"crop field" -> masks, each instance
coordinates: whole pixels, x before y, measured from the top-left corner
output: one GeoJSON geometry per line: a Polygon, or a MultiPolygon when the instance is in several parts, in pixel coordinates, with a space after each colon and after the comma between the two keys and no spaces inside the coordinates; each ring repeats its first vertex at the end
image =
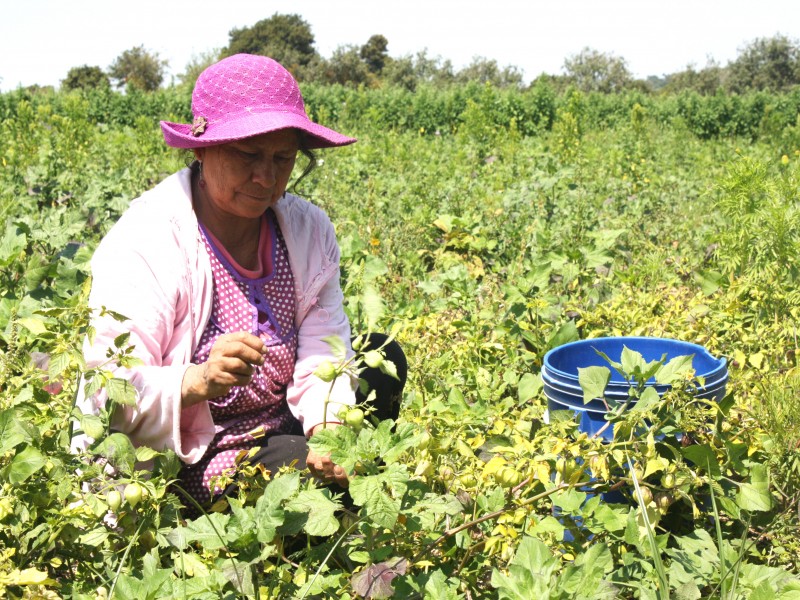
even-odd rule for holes
{"type": "MultiPolygon", "coordinates": [[[[73,408],[78,385],[105,386],[114,403],[130,402],[129,389],[104,368],[85,371],[79,348],[90,331],[87,303],[91,251],[133,198],[185,164],[188,157],[164,146],[157,119],[186,121],[190,98],[185,91],[32,93],[21,90],[0,96],[0,596],[11,598],[370,598],[499,599],[566,598],[800,598],[800,379],[797,332],[800,309],[800,93],[729,96],[556,93],[543,84],[521,93],[468,84],[443,90],[355,90],[313,86],[303,89],[312,118],[359,138],[357,145],[318,154],[318,167],[296,190],[326,210],[335,224],[342,253],[342,282],[354,332],[390,331],[403,346],[409,361],[409,378],[398,423],[362,423],[319,434],[316,444],[353,473],[348,509],[340,496],[302,477],[301,465],[275,474],[247,466],[237,475],[240,493],[196,518],[186,519],[184,496],[172,484],[179,466],[176,455],[138,447],[108,428],[108,413],[86,417],[73,408]],[[725,398],[701,401],[690,393],[691,365],[671,373],[673,389],[658,399],[640,395],[637,409],[613,415],[614,442],[579,431],[569,412],[548,412],[540,373],[545,352],[566,342],[607,336],[658,336],[698,343],[728,361],[729,377],[725,398]],[[85,455],[70,451],[70,437],[81,431],[97,440],[85,455]]],[[[608,357],[634,381],[652,366],[629,355],[608,357]]],[[[125,338],[109,362],[126,359],[125,338]]]]}

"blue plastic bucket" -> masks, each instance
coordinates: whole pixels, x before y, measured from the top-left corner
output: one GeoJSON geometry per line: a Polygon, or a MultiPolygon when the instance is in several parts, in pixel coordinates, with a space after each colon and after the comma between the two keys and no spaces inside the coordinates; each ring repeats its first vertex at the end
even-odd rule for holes
{"type": "MultiPolygon", "coordinates": [[[[724,397],[728,378],[725,358],[715,357],[700,345],[663,338],[633,337],[618,337],[614,338],[599,338],[570,343],[551,350],[545,356],[541,374],[549,411],[571,410],[579,420],[578,430],[594,436],[601,432],[600,436],[607,441],[613,441],[613,427],[607,425],[605,417],[607,411],[603,400],[598,398],[584,404],[583,391],[578,382],[578,369],[593,366],[607,366],[611,372],[611,380],[604,393],[605,400],[616,404],[627,400],[630,385],[594,349],[604,352],[611,360],[619,361],[624,347],[640,353],[646,361],[661,360],[665,354],[667,361],[679,356],[693,355],[692,365],[696,376],[704,379],[703,386],[697,385],[696,397],[717,401],[724,397]]],[[[664,384],[656,384],[653,378],[647,385],[654,388],[661,397],[671,386],[664,384]]]]}
{"type": "MultiPolygon", "coordinates": [[[[595,351],[599,350],[610,358],[618,362],[624,347],[640,353],[646,361],[660,360],[665,354],[668,361],[679,356],[693,355],[692,363],[696,376],[711,380],[718,379],[726,370],[726,359],[714,357],[701,345],[665,338],[643,337],[627,337],[623,336],[583,340],[562,345],[549,351],[544,357],[543,368],[553,380],[560,381],[567,384],[577,384],[578,376],[578,368],[593,366],[609,366],[606,360],[595,351]]],[[[627,384],[615,370],[611,369],[611,384],[627,384]]],[[[658,389],[661,384],[656,385],[652,380],[653,385],[658,389]]]]}
{"type": "MultiPolygon", "coordinates": [[[[567,384],[551,378],[547,372],[543,370],[541,376],[545,388],[551,395],[561,402],[581,408],[585,408],[597,410],[605,410],[605,405],[601,399],[597,398],[587,403],[584,403],[582,388],[577,384],[567,384]]],[[[696,384],[696,395],[701,398],[718,400],[723,397],[728,378],[727,370],[712,380],[706,380],[702,386],[696,384]]],[[[624,385],[608,386],[605,391],[604,397],[607,402],[621,403],[627,401],[629,396],[629,387],[626,382],[624,385]]],[[[671,386],[653,386],[659,395],[663,395],[671,386]]]]}

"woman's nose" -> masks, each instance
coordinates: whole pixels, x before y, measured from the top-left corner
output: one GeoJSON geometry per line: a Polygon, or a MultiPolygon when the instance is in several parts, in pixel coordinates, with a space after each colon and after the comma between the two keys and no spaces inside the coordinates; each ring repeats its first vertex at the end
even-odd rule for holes
{"type": "Polygon", "coordinates": [[[253,181],[265,187],[272,187],[276,181],[276,166],[272,157],[268,157],[261,161],[260,161],[254,170],[253,181]]]}

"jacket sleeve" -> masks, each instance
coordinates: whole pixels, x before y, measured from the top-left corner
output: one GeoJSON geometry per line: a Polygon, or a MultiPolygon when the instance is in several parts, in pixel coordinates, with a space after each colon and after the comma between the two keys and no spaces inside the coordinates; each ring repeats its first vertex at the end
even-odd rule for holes
{"type": "MultiPolygon", "coordinates": [[[[135,445],[143,445],[158,449],[173,449],[184,462],[193,463],[199,461],[214,435],[214,425],[207,403],[200,403],[188,409],[181,409],[181,389],[183,377],[190,363],[183,348],[191,348],[192,331],[188,325],[190,304],[184,255],[169,228],[151,224],[146,228],[134,212],[124,217],[106,237],[98,248],[92,260],[93,280],[89,303],[95,314],[93,321],[94,338],[85,342],[84,353],[88,368],[108,362],[108,350],[114,348],[115,338],[129,332],[133,356],[141,361],[141,365],[125,368],[113,364],[107,366],[116,377],[127,379],[135,387],[136,406],[118,406],[113,413],[111,427],[130,436],[135,445]],[[122,323],[110,316],[98,316],[97,310],[105,307],[128,318],[122,323]]],[[[93,397],[83,399],[82,408],[88,412],[103,406],[108,398],[102,390],[93,397]]]]}
{"type": "MultiPolygon", "coordinates": [[[[323,361],[328,360],[335,364],[338,362],[325,339],[331,335],[342,339],[348,359],[353,356],[350,325],[343,306],[344,297],[340,286],[339,249],[332,224],[321,210],[313,207],[317,217],[318,233],[310,243],[312,251],[319,252],[324,257],[320,276],[325,282],[316,290],[310,298],[311,306],[298,326],[298,350],[293,379],[287,390],[287,401],[294,416],[300,420],[307,436],[315,425],[325,422],[340,422],[337,415],[342,406],[349,406],[355,404],[355,380],[347,375],[341,376],[332,384],[317,377],[314,372],[323,361]]],[[[319,254],[315,259],[319,265],[319,254]]]]}

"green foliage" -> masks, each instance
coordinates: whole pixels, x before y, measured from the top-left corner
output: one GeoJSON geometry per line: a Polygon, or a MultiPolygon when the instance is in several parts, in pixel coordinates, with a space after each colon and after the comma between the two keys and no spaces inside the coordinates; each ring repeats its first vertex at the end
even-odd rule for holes
{"type": "MultiPolygon", "coordinates": [[[[343,86],[303,85],[310,113],[319,121],[359,137],[359,144],[322,155],[319,167],[303,183],[303,191],[332,216],[340,242],[344,293],[354,332],[390,331],[407,352],[410,375],[398,423],[377,423],[363,406],[345,414],[346,425],[317,435],[313,441],[353,472],[349,499],[303,478],[295,467],[271,474],[243,462],[236,479],[240,492],[199,517],[188,517],[185,497],[173,483],[181,462],[173,453],[133,447],[125,436],[108,431],[110,410],[131,400],[131,390],[103,366],[86,373],[79,348],[88,330],[88,259],[96,244],[133,198],[184,164],[184,158],[163,146],[157,119],[189,121],[189,86],[155,92],[92,90],[57,93],[20,90],[0,95],[0,543],[0,594],[9,597],[136,598],[303,597],[494,598],[575,597],[791,597],[798,589],[797,381],[795,235],[797,93],[726,95],[561,92],[555,83],[541,80],[527,90],[471,83],[440,88],[414,80],[415,94],[402,87],[348,89],[343,86]],[[662,381],[688,380],[687,363],[650,364],[631,352],[610,359],[633,380],[639,406],[611,416],[617,437],[611,444],[579,432],[571,414],[543,416],[547,404],[539,373],[544,352],[568,341],[606,335],[654,335],[695,341],[728,358],[727,396],[704,403],[679,385],[659,399],[639,387],[653,368],[662,381]],[[96,416],[81,415],[73,406],[80,385],[106,389],[113,402],[96,416]],[[90,437],[86,451],[69,449],[71,432],[90,437]]],[[[339,348],[340,361],[317,372],[324,379],[359,371],[363,362],[391,370],[378,350],[347,362],[339,348]]],[[[431,83],[447,69],[425,57],[407,63],[431,83]]],[[[121,335],[110,361],[130,361],[127,338],[121,335]]]]}
{"type": "Polygon", "coordinates": [[[217,49],[198,54],[193,56],[183,72],[179,77],[180,85],[184,87],[188,90],[192,90],[199,75],[209,66],[218,61],[221,57],[221,50],[217,49]]]}
{"type": "Polygon", "coordinates": [[[168,62],[159,58],[158,54],[147,50],[141,45],[125,51],[116,58],[109,67],[108,72],[111,77],[116,80],[117,87],[130,87],[145,91],[152,91],[159,88],[164,78],[164,71],[168,62]]]}
{"type": "Polygon", "coordinates": [[[717,189],[717,206],[729,225],[720,232],[717,252],[724,274],[735,277],[737,284],[751,290],[759,301],[758,312],[769,317],[777,318],[800,305],[800,296],[795,292],[800,272],[797,257],[800,250],[800,206],[798,202],[798,164],[787,159],[772,165],[764,161],[746,157],[731,162],[717,189]]]}
{"type": "Polygon", "coordinates": [[[69,70],[66,77],[61,84],[63,89],[68,90],[79,89],[110,88],[110,80],[100,67],[84,65],[79,67],[74,67],[69,70]]]}
{"type": "Polygon", "coordinates": [[[271,17],[259,21],[250,27],[236,28],[229,32],[229,45],[221,51],[223,57],[244,53],[268,56],[276,60],[292,72],[296,73],[311,62],[317,55],[314,45],[315,41],[310,25],[299,15],[274,13],[271,17]]]}
{"type": "Polygon", "coordinates": [[[730,89],[737,92],[743,92],[749,90],[762,90],[781,91],[786,90],[800,83],[800,43],[783,35],[776,35],[770,38],[757,38],[740,50],[736,60],[729,65],[727,83],[730,89]]]}
{"type": "Polygon", "coordinates": [[[633,79],[623,58],[600,52],[587,47],[577,54],[565,59],[564,67],[568,80],[580,90],[586,92],[595,92],[610,93],[622,91],[632,83],[633,79]]]}
{"type": "Polygon", "coordinates": [[[357,46],[341,46],[335,49],[330,59],[321,62],[316,68],[316,78],[324,84],[337,84],[355,87],[365,84],[369,81],[371,74],[370,67],[361,56],[361,52],[357,46]]]}
{"type": "Polygon", "coordinates": [[[380,74],[389,57],[388,52],[388,40],[382,35],[379,34],[371,36],[368,40],[359,50],[359,57],[366,63],[368,70],[372,73],[380,74]]]}

